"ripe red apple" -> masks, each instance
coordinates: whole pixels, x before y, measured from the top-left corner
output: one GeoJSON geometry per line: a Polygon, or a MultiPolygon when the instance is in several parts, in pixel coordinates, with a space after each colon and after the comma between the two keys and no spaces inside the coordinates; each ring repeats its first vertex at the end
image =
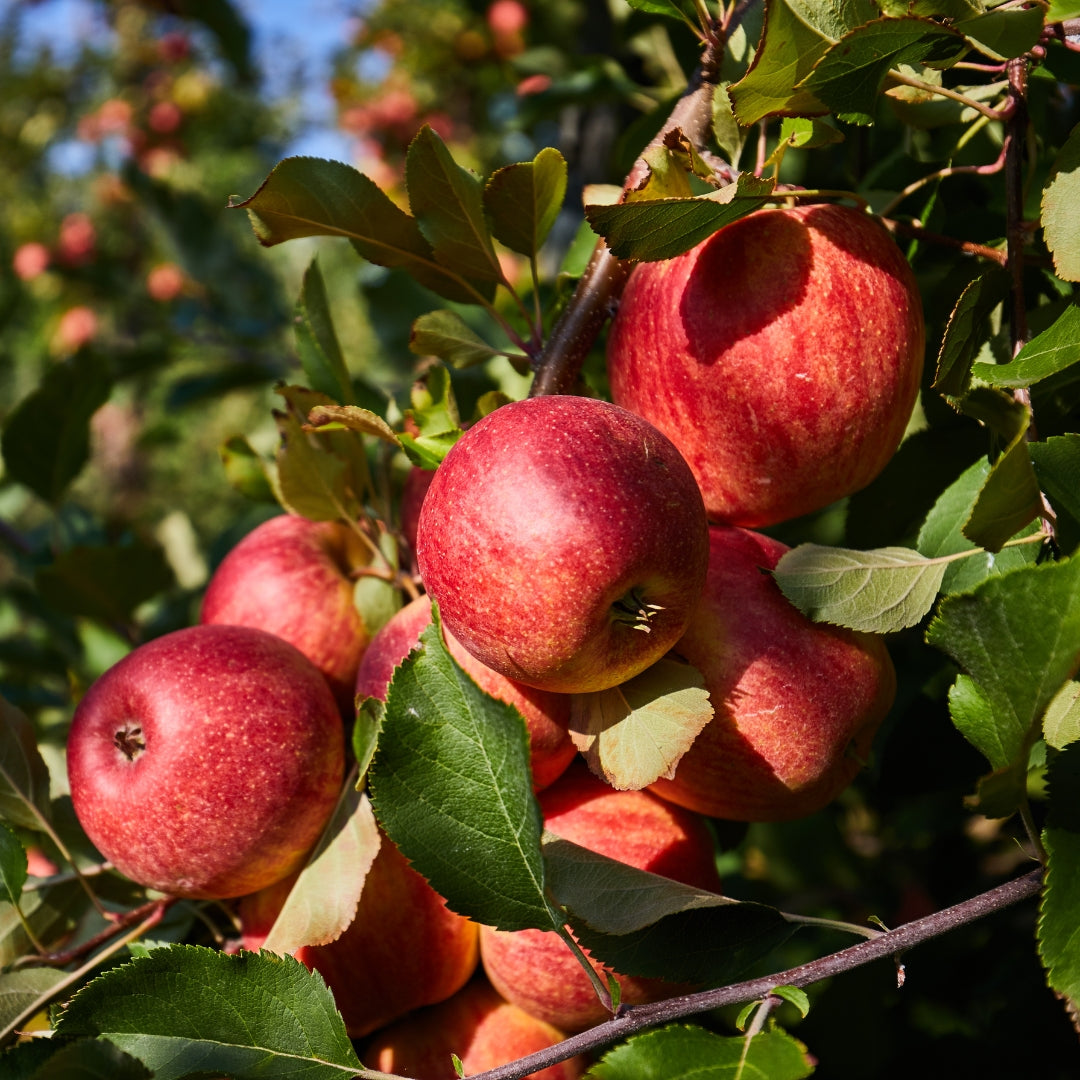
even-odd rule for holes
{"type": "MultiPolygon", "coordinates": [[[[320,972],[333,993],[351,1038],[361,1037],[421,1006],[432,1005],[449,997],[467,983],[478,963],[478,925],[448,909],[444,900],[410,864],[386,836],[366,876],[355,919],[339,938],[326,945],[299,948],[294,955],[305,965],[320,972]]],[[[242,900],[239,907],[245,949],[259,949],[270,930],[294,882],[291,878],[242,900]]]]}
{"type": "Polygon", "coordinates": [[[512,679],[543,689],[567,693],[604,689],[626,680],[663,655],[681,634],[703,582],[707,557],[707,525],[700,493],[687,465],[670,441],[643,419],[608,402],[582,397],[553,395],[514,402],[496,409],[466,431],[436,470],[421,510],[417,540],[418,565],[429,594],[438,602],[446,628],[482,662],[512,679]]]}
{"type": "Polygon", "coordinates": [[[212,576],[205,593],[201,614],[201,623],[250,626],[273,633],[299,648],[324,674],[342,707],[351,712],[357,667],[370,637],[354,601],[353,571],[369,563],[369,552],[351,528],[340,522],[316,522],[285,513],[258,525],[227,554],[212,576]]]}
{"type": "Polygon", "coordinates": [[[420,513],[426,492],[434,476],[434,471],[414,466],[407,475],[402,488],[400,503],[400,520],[402,534],[411,552],[415,552],[417,531],[420,513]]]}
{"type": "Polygon", "coordinates": [[[673,440],[694,470],[712,521],[758,527],[809,513],[861,488],[875,478],[897,449],[918,393],[926,340],[921,301],[910,267],[886,230],[870,216],[835,204],[760,211],[727,226],[681,257],[637,265],[628,283],[607,342],[612,400],[648,419],[673,440]]]}
{"type": "MultiPolygon", "coordinates": [[[[475,979],[450,999],[400,1020],[375,1036],[361,1056],[367,1065],[384,1073],[436,1080],[457,1080],[451,1054],[456,1054],[461,1061],[465,1075],[474,1075],[542,1050],[563,1040],[563,1033],[506,1001],[483,979],[475,979]]],[[[585,1071],[588,1062],[578,1055],[529,1075],[523,1080],[577,1080],[585,1071]]]]}
{"type": "MultiPolygon", "coordinates": [[[[608,786],[578,762],[539,796],[546,831],[610,858],[709,891],[720,892],[712,837],[703,818],[643,791],[618,791],[608,786]]],[[[484,926],[480,935],[482,963],[491,982],[503,996],[532,1015],[568,1032],[580,1031],[609,1017],[581,966],[557,934],[540,930],[500,931],[484,926]]],[[[634,1004],[656,1000],[689,990],[682,984],[617,974],[623,1003],[634,1004]]]]}
{"type": "MultiPolygon", "coordinates": [[[[577,753],[569,735],[570,697],[537,689],[516,682],[487,667],[466,651],[444,627],[444,638],[449,652],[468,674],[486,693],[517,708],[525,719],[530,741],[530,759],[534,789],[538,791],[548,786],[563,772],[577,753]]],[[[383,701],[394,670],[417,644],[420,634],[431,622],[431,600],[425,594],[398,611],[372,640],[362,659],[357,677],[356,697],[374,697],[383,701]]]]}
{"type": "Polygon", "coordinates": [[[686,633],[674,649],[702,672],[716,713],[678,764],[673,778],[656,781],[650,791],[707,815],[742,821],[773,821],[799,818],[823,808],[848,785],[868,758],[873,737],[896,693],[895,673],[882,638],[810,620],[789,603],[769,574],[787,548],[776,540],[742,528],[712,527],[710,569],[704,595],[686,633]]]}
{"type": "Polygon", "coordinates": [[[344,770],[344,736],[340,714],[323,676],[295,647],[270,634],[247,627],[200,626],[173,632],[140,646],[108,670],[90,688],[76,709],[68,740],[68,772],[75,813],[92,842],[124,875],[145,886],[175,895],[204,898],[235,897],[263,888],[296,870],[320,834],[335,806],[344,770]]]}

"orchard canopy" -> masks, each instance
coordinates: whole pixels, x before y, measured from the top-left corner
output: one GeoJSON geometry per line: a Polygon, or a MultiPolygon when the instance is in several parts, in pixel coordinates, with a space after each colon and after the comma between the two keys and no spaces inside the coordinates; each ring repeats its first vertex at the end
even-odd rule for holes
{"type": "MultiPolygon", "coordinates": [[[[278,5],[222,0],[26,0],[0,12],[0,1068],[3,1079],[254,1077],[720,1078],[1075,1077],[1080,1069],[1080,123],[1080,4],[1075,0],[391,0],[295,4],[273,30],[278,5]],[[666,561],[688,601],[669,650],[615,680],[542,687],[513,660],[542,636],[578,631],[573,600],[640,551],[642,567],[666,561]],[[670,436],[697,479],[613,506],[605,445],[573,420],[547,438],[508,419],[552,394],[606,413],[622,403],[670,436]],[[274,712],[293,664],[304,708],[333,731],[297,770],[296,707],[274,712]],[[741,496],[750,478],[793,495],[760,517],[713,502],[714,480],[741,496]],[[231,888],[190,884],[194,859],[270,869],[231,888]],[[283,658],[252,683],[236,641],[270,633],[283,658]],[[856,219],[888,256],[815,225],[833,217],[856,219]],[[888,263],[887,282],[855,287],[857,262],[888,263]],[[905,369],[885,390],[864,373],[878,358],[905,369]],[[150,848],[179,867],[151,880],[138,857],[150,848]],[[806,222],[790,247],[762,222],[806,222]],[[93,721],[109,752],[83,755],[93,721]],[[136,689],[112,712],[121,675],[136,689]]],[[[619,578],[607,621],[638,647],[676,610],[637,579],[619,578]]]]}

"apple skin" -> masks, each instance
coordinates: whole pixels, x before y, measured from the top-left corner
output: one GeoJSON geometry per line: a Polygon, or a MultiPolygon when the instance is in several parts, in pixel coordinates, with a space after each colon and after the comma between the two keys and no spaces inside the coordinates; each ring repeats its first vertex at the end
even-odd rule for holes
{"type": "Polygon", "coordinates": [[[783,595],[770,573],[788,547],[752,530],[717,526],[712,528],[710,570],[704,594],[687,631],[674,650],[701,671],[716,713],[678,764],[673,778],[656,781],[648,790],[708,816],[744,821],[781,821],[804,817],[824,807],[848,786],[869,756],[872,740],[895,695],[897,678],[882,638],[807,619],[783,595]]]}
{"type": "Polygon", "coordinates": [[[236,897],[262,888],[295,871],[319,837],[336,804],[344,772],[344,734],[340,713],[323,676],[294,646],[262,630],[230,626],[199,626],[176,631],[139,646],[95,681],[77,707],[68,738],[68,774],[75,813],[90,839],[117,869],[139,884],[174,895],[199,898],[236,897]]]}
{"type": "MultiPolygon", "coordinates": [[[[566,768],[577,754],[569,735],[570,697],[536,689],[516,682],[487,667],[474,657],[444,628],[444,638],[449,652],[481,689],[492,696],[517,708],[525,719],[530,741],[530,759],[534,790],[538,791],[550,785],[566,768]]],[[[424,594],[397,612],[373,638],[362,660],[357,674],[356,697],[374,697],[384,701],[394,670],[417,644],[420,634],[431,622],[431,599],[424,594]]]]}
{"type": "MultiPolygon", "coordinates": [[[[710,892],[720,892],[712,835],[702,817],[644,791],[618,791],[603,783],[578,761],[539,796],[545,830],[595,852],[710,892]]],[[[532,929],[506,932],[483,926],[480,932],[481,959],[488,978],[503,996],[535,1017],[568,1032],[576,1032],[610,1018],[582,968],[557,933],[532,929]]],[[[615,975],[625,1004],[639,1004],[690,991],[691,987],[658,979],[615,975]]]]}
{"type": "MultiPolygon", "coordinates": [[[[476,978],[450,999],[400,1020],[376,1035],[361,1055],[368,1066],[386,1073],[435,1080],[457,1080],[451,1054],[458,1054],[466,1075],[474,1075],[516,1060],[562,1041],[566,1037],[558,1029],[532,1016],[505,1000],[484,979],[476,978]]],[[[588,1062],[581,1055],[527,1075],[526,1080],[576,1080],[584,1074],[588,1062]]]]}
{"type": "MultiPolygon", "coordinates": [[[[319,971],[334,995],[351,1038],[363,1037],[412,1010],[447,999],[465,985],[478,965],[478,925],[448,909],[444,900],[410,864],[385,834],[365,880],[355,919],[338,939],[325,945],[301,947],[293,955],[310,969],[319,971]]],[[[243,947],[253,951],[262,946],[295,880],[291,878],[243,899],[239,906],[243,947]]]]}
{"type": "Polygon", "coordinates": [[[418,566],[428,592],[439,605],[444,625],[480,661],[510,678],[541,689],[570,694],[603,689],[627,680],[661,657],[679,637],[701,588],[707,561],[707,525],[702,498],[688,466],[668,439],[640,417],[607,402],[576,396],[548,396],[509,403],[493,411],[466,431],[436,470],[421,509],[417,541],[418,566]]]}
{"type": "Polygon", "coordinates": [[[428,489],[434,476],[434,471],[413,466],[408,473],[402,486],[399,511],[402,533],[410,552],[415,553],[417,532],[421,508],[428,489]]]}
{"type": "Polygon", "coordinates": [[[296,646],[322,671],[342,707],[351,712],[355,673],[370,636],[354,603],[354,583],[350,572],[370,562],[368,551],[353,530],[342,522],[316,522],[286,513],[263,522],[235,545],[218,566],[206,588],[201,611],[201,623],[249,626],[268,631],[296,646]]]}
{"type": "Polygon", "coordinates": [[[694,471],[712,521],[757,527],[807,514],[864,487],[879,474],[898,447],[918,393],[924,357],[925,329],[919,292],[907,261],[885,229],[868,215],[834,204],[759,211],[722,229],[684,255],[665,261],[639,264],[631,276],[609,334],[607,356],[612,400],[650,420],[677,445],[694,471]]]}

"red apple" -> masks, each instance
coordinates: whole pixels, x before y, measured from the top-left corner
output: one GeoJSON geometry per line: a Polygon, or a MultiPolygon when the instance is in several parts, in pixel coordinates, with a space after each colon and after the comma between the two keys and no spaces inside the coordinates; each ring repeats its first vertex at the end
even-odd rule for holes
{"type": "MultiPolygon", "coordinates": [[[[444,627],[444,636],[448,650],[454,658],[486,693],[517,708],[525,719],[530,741],[530,757],[534,790],[545,788],[564,771],[577,752],[569,736],[570,700],[568,696],[536,689],[516,682],[487,667],[466,651],[444,627]]],[[[417,644],[420,634],[431,622],[431,600],[426,594],[402,608],[373,638],[361,662],[357,677],[356,697],[374,697],[384,701],[394,670],[417,644]]]]}
{"type": "MultiPolygon", "coordinates": [[[[419,1007],[434,1004],[451,996],[469,980],[478,962],[478,925],[448,909],[443,898],[413,869],[393,843],[383,835],[380,849],[365,879],[355,919],[339,938],[327,945],[302,947],[293,955],[307,966],[320,972],[334,995],[351,1037],[361,1037],[419,1007]]],[[[258,950],[267,936],[294,881],[289,879],[242,900],[239,909],[245,949],[258,950]]]]}
{"type": "MultiPolygon", "coordinates": [[[[546,831],[610,858],[709,891],[720,892],[712,836],[703,818],[643,791],[619,791],[607,786],[579,762],[539,796],[546,831]]],[[[490,981],[503,996],[532,1015],[568,1032],[580,1031],[609,1017],[582,968],[560,937],[553,932],[536,930],[500,931],[483,926],[480,937],[482,962],[490,981]]],[[[682,984],[617,974],[623,1003],[634,1004],[661,999],[690,989],[682,984]]]]}
{"type": "Polygon", "coordinates": [[[839,205],[813,205],[760,211],[727,226],[681,257],[635,267],[608,337],[608,368],[613,400],[648,419],[673,440],[693,468],[712,521],[751,526],[774,523],[814,511],[865,486],[878,475],[898,447],[918,393],[926,338],[921,303],[912,271],[891,237],[874,218],[839,205]]]}
{"type": "Polygon", "coordinates": [[[640,417],[607,402],[577,396],[550,396],[514,402],[496,409],[466,431],[436,470],[421,510],[417,540],[417,562],[428,592],[437,601],[446,627],[479,660],[510,678],[543,689],[569,693],[603,689],[625,681],[663,655],[680,636],[699,593],[707,564],[707,524],[700,493],[687,465],[670,441],[640,417]]]}
{"type": "Polygon", "coordinates": [[[811,621],[790,604],[769,574],[787,548],[775,539],[733,526],[712,528],[710,570],[704,595],[686,633],[674,649],[702,672],[716,713],[678,764],[673,779],[661,779],[649,787],[656,794],[707,815],[743,821],[773,821],[799,818],[821,809],[847,787],[867,759],[873,738],[896,693],[895,673],[882,638],[811,621]]]}
{"type": "MultiPolygon", "coordinates": [[[[476,979],[451,998],[436,1006],[418,1011],[378,1033],[362,1053],[367,1066],[386,1073],[435,1080],[457,1080],[452,1055],[457,1054],[467,1075],[473,1075],[512,1062],[562,1041],[565,1036],[559,1030],[507,1002],[483,979],[476,979]]],[[[588,1065],[583,1057],[577,1056],[527,1075],[523,1080],[578,1080],[588,1065]]]]}
{"type": "Polygon", "coordinates": [[[276,516],[256,527],[229,552],[213,574],[203,599],[201,623],[250,626],[270,632],[296,646],[322,671],[342,707],[351,711],[356,670],[370,637],[354,602],[354,571],[369,562],[369,551],[350,527],[340,522],[316,522],[289,514],[276,516]]]}
{"type": "Polygon", "coordinates": [[[344,736],[340,714],[322,675],[296,648],[271,634],[245,627],[203,626],[176,631],[142,645],[112,667],[92,685],[76,709],[68,740],[68,772],[74,809],[89,838],[120,871],[141,885],[175,895],[204,898],[236,897],[263,888],[296,870],[322,831],[336,803],[344,770],[344,736]]]}
{"type": "Polygon", "coordinates": [[[402,488],[400,503],[400,516],[401,530],[411,552],[415,552],[417,531],[420,513],[426,493],[434,476],[434,471],[413,466],[407,476],[402,488]]]}

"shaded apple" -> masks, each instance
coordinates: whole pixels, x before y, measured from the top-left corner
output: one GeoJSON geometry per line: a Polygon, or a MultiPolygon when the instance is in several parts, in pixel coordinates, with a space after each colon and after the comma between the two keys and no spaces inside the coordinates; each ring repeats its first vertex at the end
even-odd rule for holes
{"type": "Polygon", "coordinates": [[[835,204],[760,211],[731,224],[677,259],[639,264],[631,276],[609,334],[607,358],[612,400],[650,420],[678,446],[698,479],[712,521],[758,527],[806,514],[862,488],[878,475],[898,447],[918,393],[924,355],[925,331],[919,291],[906,260],[884,227],[870,216],[835,204]]]}
{"type": "MultiPolygon", "coordinates": [[[[561,774],[577,754],[569,735],[570,697],[533,688],[516,682],[487,667],[474,657],[444,628],[444,638],[449,652],[481,689],[490,695],[517,708],[525,719],[530,741],[530,761],[535,791],[545,788],[561,774]]],[[[373,697],[383,700],[395,669],[418,643],[420,634],[431,622],[431,601],[429,596],[423,595],[402,608],[373,638],[360,664],[356,686],[357,697],[373,697]]]]}
{"type": "MultiPolygon", "coordinates": [[[[504,1000],[485,979],[477,978],[448,1000],[408,1016],[377,1034],[363,1050],[363,1059],[368,1066],[389,1074],[433,1080],[457,1080],[452,1055],[459,1057],[466,1075],[473,1075],[519,1059],[562,1041],[565,1036],[561,1031],[504,1000]]],[[[577,1056],[530,1074],[523,1080],[578,1080],[588,1065],[583,1057],[577,1056]]]]}
{"type": "Polygon", "coordinates": [[[295,871],[322,831],[336,803],[344,771],[344,735],[340,714],[323,676],[296,648],[272,634],[246,627],[200,626],[173,632],[140,646],[104,673],[88,690],[75,712],[67,745],[68,776],[75,813],[91,841],[121,872],[142,885],[175,895],[206,898],[236,897],[265,887],[295,871]]]}
{"type": "Polygon", "coordinates": [[[576,396],[551,396],[513,402],[496,409],[466,431],[436,470],[421,510],[417,540],[418,565],[427,590],[438,603],[445,626],[479,660],[508,677],[539,688],[568,693],[605,689],[628,679],[661,656],[679,637],[700,590],[707,560],[707,525],[701,497],[690,470],[670,441],[640,417],[607,402],[576,396]]]}
{"type": "MultiPolygon", "coordinates": [[[[539,796],[545,831],[623,863],[713,892],[720,892],[712,834],[703,818],[644,791],[617,791],[590,773],[583,763],[576,763],[539,796]]],[[[491,982],[503,996],[532,1015],[568,1032],[580,1031],[609,1017],[587,976],[562,939],[555,932],[537,930],[501,931],[484,926],[480,933],[482,963],[491,982]]],[[[685,984],[615,974],[624,1004],[635,1004],[657,1000],[690,990],[685,984]]]]}
{"type": "Polygon", "coordinates": [[[352,528],[341,522],[317,522],[285,513],[260,524],[235,545],[216,569],[206,589],[201,611],[201,623],[249,626],[268,631],[296,646],[323,672],[341,706],[351,713],[356,670],[370,637],[354,601],[354,572],[370,562],[369,551],[352,528]]]}
{"type": "MultiPolygon", "coordinates": [[[[301,947],[293,955],[311,969],[318,970],[333,993],[351,1038],[361,1037],[415,1009],[445,1000],[466,984],[478,963],[478,925],[448,909],[444,900],[410,864],[385,834],[365,880],[354,920],[338,939],[326,945],[301,947]]],[[[243,899],[238,907],[245,949],[258,950],[270,931],[294,882],[291,878],[243,899]]]]}
{"type": "Polygon", "coordinates": [[[786,600],[770,573],[787,548],[778,541],[747,529],[712,527],[710,569],[705,592],[688,629],[674,650],[701,671],[714,706],[714,716],[679,762],[673,778],[656,781],[650,791],[709,816],[745,821],[779,821],[805,816],[826,806],[851,782],[869,756],[872,740],[895,696],[895,672],[882,638],[810,620],[786,600]]]}

